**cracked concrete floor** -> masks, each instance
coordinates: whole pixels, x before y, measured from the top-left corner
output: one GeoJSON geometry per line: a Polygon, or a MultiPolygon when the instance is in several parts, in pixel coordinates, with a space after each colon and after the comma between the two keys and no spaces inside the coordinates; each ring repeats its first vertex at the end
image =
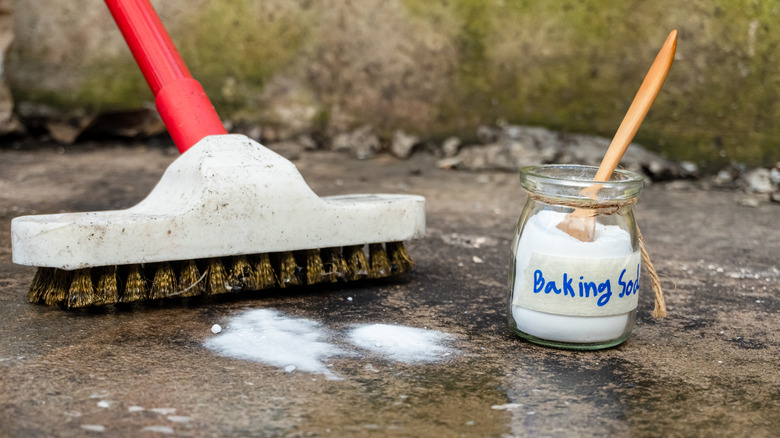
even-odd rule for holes
{"type": "Polygon", "coordinates": [[[636,214],[666,289],[670,317],[656,322],[649,315],[652,305],[649,282],[642,282],[638,322],[631,338],[618,348],[595,352],[571,352],[540,347],[522,341],[508,331],[504,309],[510,240],[525,198],[514,174],[453,172],[436,169],[433,158],[421,154],[403,162],[384,156],[360,162],[332,152],[308,152],[295,162],[311,187],[320,195],[366,192],[413,193],[427,197],[428,236],[407,246],[418,265],[410,275],[385,281],[261,293],[214,300],[71,313],[26,302],[26,289],[35,269],[11,264],[10,219],[19,215],[126,208],[143,199],[175,155],[165,148],[92,143],[63,148],[44,144],[0,149],[0,347],[0,436],[148,436],[172,434],[183,436],[774,436],[780,431],[780,336],[778,331],[780,236],[780,206],[764,203],[755,208],[738,205],[739,194],[658,184],[648,187],[640,199],[636,214]],[[253,308],[272,308],[295,317],[311,318],[337,330],[355,323],[385,323],[434,329],[451,334],[458,352],[439,364],[404,364],[373,357],[344,357],[333,360],[331,369],[344,380],[326,380],[317,375],[216,355],[203,346],[214,323],[224,324],[232,315],[253,308]]]}

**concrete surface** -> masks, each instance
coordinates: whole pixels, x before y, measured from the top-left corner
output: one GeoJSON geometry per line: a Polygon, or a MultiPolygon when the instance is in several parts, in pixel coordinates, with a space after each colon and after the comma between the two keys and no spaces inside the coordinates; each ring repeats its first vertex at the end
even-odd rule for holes
{"type": "Polygon", "coordinates": [[[596,352],[571,352],[540,347],[522,341],[509,332],[504,313],[509,243],[525,198],[514,174],[453,172],[435,169],[433,158],[419,155],[404,163],[385,156],[357,162],[331,152],[308,153],[295,163],[319,195],[362,192],[418,193],[427,197],[428,237],[407,245],[418,266],[411,274],[394,280],[236,296],[228,299],[74,313],[27,303],[25,294],[35,269],[11,264],[10,218],[25,214],[125,208],[144,198],[174,155],[167,148],[88,144],[61,149],[47,144],[0,151],[0,435],[32,437],[104,435],[109,436],[471,436],[777,436],[780,431],[780,339],[777,315],[780,248],[780,207],[765,202],[754,208],[739,205],[737,192],[698,191],[684,184],[653,185],[642,195],[637,212],[647,244],[667,289],[668,319],[652,321],[649,282],[642,283],[638,323],[630,340],[617,348],[596,352]],[[345,379],[336,381],[248,361],[220,357],[203,347],[212,325],[251,308],[273,308],[291,315],[314,319],[334,328],[371,322],[433,328],[453,335],[458,353],[441,363],[409,365],[362,356],[333,359],[333,371],[345,379]]]}

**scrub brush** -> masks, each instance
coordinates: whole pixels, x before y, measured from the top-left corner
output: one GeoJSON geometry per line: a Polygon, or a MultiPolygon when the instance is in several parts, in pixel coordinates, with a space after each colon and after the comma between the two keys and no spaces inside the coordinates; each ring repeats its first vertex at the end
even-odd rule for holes
{"type": "Polygon", "coordinates": [[[228,135],[199,83],[191,76],[148,0],[105,0],[155,96],[157,108],[173,140],[183,154],[170,165],[152,192],[140,203],[126,210],[15,217],[12,221],[13,262],[38,268],[27,295],[31,302],[74,308],[166,298],[220,294],[241,291],[383,277],[409,271],[413,265],[401,241],[424,236],[425,227],[423,196],[378,194],[319,197],[310,189],[292,163],[244,135],[228,135]]]}

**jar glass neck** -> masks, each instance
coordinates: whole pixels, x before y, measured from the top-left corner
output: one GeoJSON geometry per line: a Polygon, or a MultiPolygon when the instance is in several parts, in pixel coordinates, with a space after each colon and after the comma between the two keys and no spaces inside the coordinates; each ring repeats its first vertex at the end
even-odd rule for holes
{"type": "Polygon", "coordinates": [[[520,178],[522,187],[529,192],[529,196],[536,198],[543,198],[548,203],[555,203],[574,204],[571,206],[583,206],[606,203],[629,204],[635,202],[643,186],[643,177],[636,173],[624,170],[616,170],[607,182],[597,182],[593,180],[598,168],[594,166],[564,165],[540,165],[524,167],[520,171],[520,178]]]}

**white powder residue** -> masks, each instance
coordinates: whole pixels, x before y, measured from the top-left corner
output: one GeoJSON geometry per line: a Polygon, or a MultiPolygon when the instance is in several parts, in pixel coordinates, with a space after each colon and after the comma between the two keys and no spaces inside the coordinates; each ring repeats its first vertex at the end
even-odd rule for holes
{"type": "Polygon", "coordinates": [[[325,342],[328,332],[320,323],[309,319],[288,317],[277,311],[269,309],[255,309],[231,318],[222,333],[206,341],[205,346],[219,354],[230,357],[260,362],[286,369],[293,365],[298,370],[325,375],[329,379],[340,379],[330,371],[324,361],[331,357],[346,354],[343,350],[332,344],[325,342]]]}
{"type": "Polygon", "coordinates": [[[496,410],[513,410],[522,407],[523,405],[519,403],[506,403],[508,404],[498,405],[493,405],[492,404],[491,409],[496,410]]]}
{"type": "MultiPolygon", "coordinates": [[[[515,294],[523,283],[526,269],[534,252],[583,258],[597,258],[627,256],[633,253],[630,236],[628,232],[615,225],[604,225],[596,222],[594,240],[590,242],[583,242],[558,229],[557,225],[566,217],[566,213],[544,210],[532,216],[526,224],[516,250],[515,294]]],[[[589,317],[558,315],[531,310],[512,304],[513,318],[519,330],[543,339],[574,343],[607,341],[619,337],[624,331],[629,320],[627,314],[598,317],[589,317]]]]}
{"type": "Polygon", "coordinates": [[[142,429],[142,431],[150,432],[154,432],[164,434],[174,434],[174,429],[170,427],[166,426],[147,426],[142,429]]]}
{"type": "Polygon", "coordinates": [[[100,433],[105,432],[105,426],[103,425],[81,424],[83,425],[80,425],[80,428],[91,432],[98,432],[100,433]]]}
{"type": "Polygon", "coordinates": [[[443,344],[452,340],[452,335],[436,331],[402,326],[382,324],[373,324],[357,326],[350,331],[349,338],[354,345],[371,351],[394,360],[407,363],[422,362],[432,362],[440,360],[451,354],[452,350],[443,344]]]}

